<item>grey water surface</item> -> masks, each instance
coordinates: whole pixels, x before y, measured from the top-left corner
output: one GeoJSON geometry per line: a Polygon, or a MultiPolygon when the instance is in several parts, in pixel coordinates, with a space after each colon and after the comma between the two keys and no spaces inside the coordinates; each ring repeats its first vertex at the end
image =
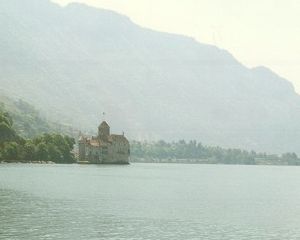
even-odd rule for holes
{"type": "Polygon", "coordinates": [[[256,166],[165,164],[135,164],[123,166],[104,165],[49,165],[27,164],[0,164],[0,239],[139,239],[248,239],[300,239],[300,167],[270,166],[256,166]]]}

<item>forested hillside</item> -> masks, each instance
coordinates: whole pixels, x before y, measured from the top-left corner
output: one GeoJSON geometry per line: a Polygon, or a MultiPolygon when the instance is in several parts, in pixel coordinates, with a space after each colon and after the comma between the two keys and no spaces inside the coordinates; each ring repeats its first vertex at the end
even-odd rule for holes
{"type": "MultiPolygon", "coordinates": [[[[75,142],[75,140],[69,136],[65,136],[58,134],[43,134],[37,137],[30,139],[25,139],[18,135],[14,128],[14,124],[13,117],[6,111],[2,107],[0,110],[0,161],[11,162],[43,162],[66,163],[72,163],[76,161],[72,152],[75,142]]],[[[21,124],[23,119],[19,119],[21,124]]]]}
{"type": "Polygon", "coordinates": [[[4,96],[0,96],[0,112],[7,112],[14,123],[13,126],[14,131],[19,135],[24,138],[31,138],[35,137],[44,133],[61,133],[70,135],[76,137],[78,136],[78,131],[74,129],[70,126],[59,123],[55,123],[46,119],[35,107],[21,99],[15,100],[4,96]]]}

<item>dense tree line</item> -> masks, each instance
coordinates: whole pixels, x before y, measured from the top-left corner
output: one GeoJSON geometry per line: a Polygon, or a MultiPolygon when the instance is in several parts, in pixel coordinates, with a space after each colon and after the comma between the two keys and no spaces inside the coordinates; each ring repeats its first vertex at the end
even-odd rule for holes
{"type": "Polygon", "coordinates": [[[11,116],[6,112],[0,110],[0,160],[3,161],[14,162],[19,161],[23,162],[36,161],[51,161],[57,163],[71,163],[75,162],[75,159],[72,150],[75,143],[74,139],[68,136],[63,136],[59,134],[44,134],[40,136],[36,137],[32,139],[25,139],[19,136],[16,132],[13,127],[13,120],[11,116]]]}
{"type": "Polygon", "coordinates": [[[183,140],[169,143],[162,141],[150,142],[145,142],[131,141],[131,156],[134,161],[140,161],[151,162],[155,161],[162,162],[175,162],[181,160],[180,162],[216,163],[229,164],[265,164],[288,165],[300,165],[300,160],[295,153],[285,153],[280,156],[276,155],[269,155],[265,153],[257,153],[253,151],[248,151],[237,149],[226,149],[219,147],[214,147],[204,146],[196,141],[191,141],[187,142],[183,140]]]}

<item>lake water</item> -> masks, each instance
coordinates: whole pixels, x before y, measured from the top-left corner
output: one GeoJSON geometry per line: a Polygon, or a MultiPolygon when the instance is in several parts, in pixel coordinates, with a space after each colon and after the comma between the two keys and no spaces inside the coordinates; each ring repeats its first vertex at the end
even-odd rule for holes
{"type": "Polygon", "coordinates": [[[234,239],[238,240],[247,239],[300,239],[300,167],[211,165],[159,164],[134,164],[122,166],[96,165],[49,165],[27,164],[0,164],[0,239],[148,239],[234,239]]]}

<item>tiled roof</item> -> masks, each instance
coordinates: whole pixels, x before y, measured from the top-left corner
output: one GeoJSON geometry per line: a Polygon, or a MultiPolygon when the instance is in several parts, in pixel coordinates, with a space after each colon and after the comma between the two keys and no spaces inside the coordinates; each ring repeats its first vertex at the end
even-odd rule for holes
{"type": "Polygon", "coordinates": [[[100,145],[101,144],[97,141],[93,140],[88,143],[92,146],[99,147],[100,145]]]}
{"type": "Polygon", "coordinates": [[[108,140],[113,141],[125,142],[128,143],[128,142],[127,138],[123,135],[121,135],[113,134],[109,136],[108,139],[108,140]]]}
{"type": "Polygon", "coordinates": [[[106,146],[108,145],[106,144],[110,144],[110,142],[106,142],[102,140],[96,139],[91,139],[88,144],[95,147],[106,146]]]}

